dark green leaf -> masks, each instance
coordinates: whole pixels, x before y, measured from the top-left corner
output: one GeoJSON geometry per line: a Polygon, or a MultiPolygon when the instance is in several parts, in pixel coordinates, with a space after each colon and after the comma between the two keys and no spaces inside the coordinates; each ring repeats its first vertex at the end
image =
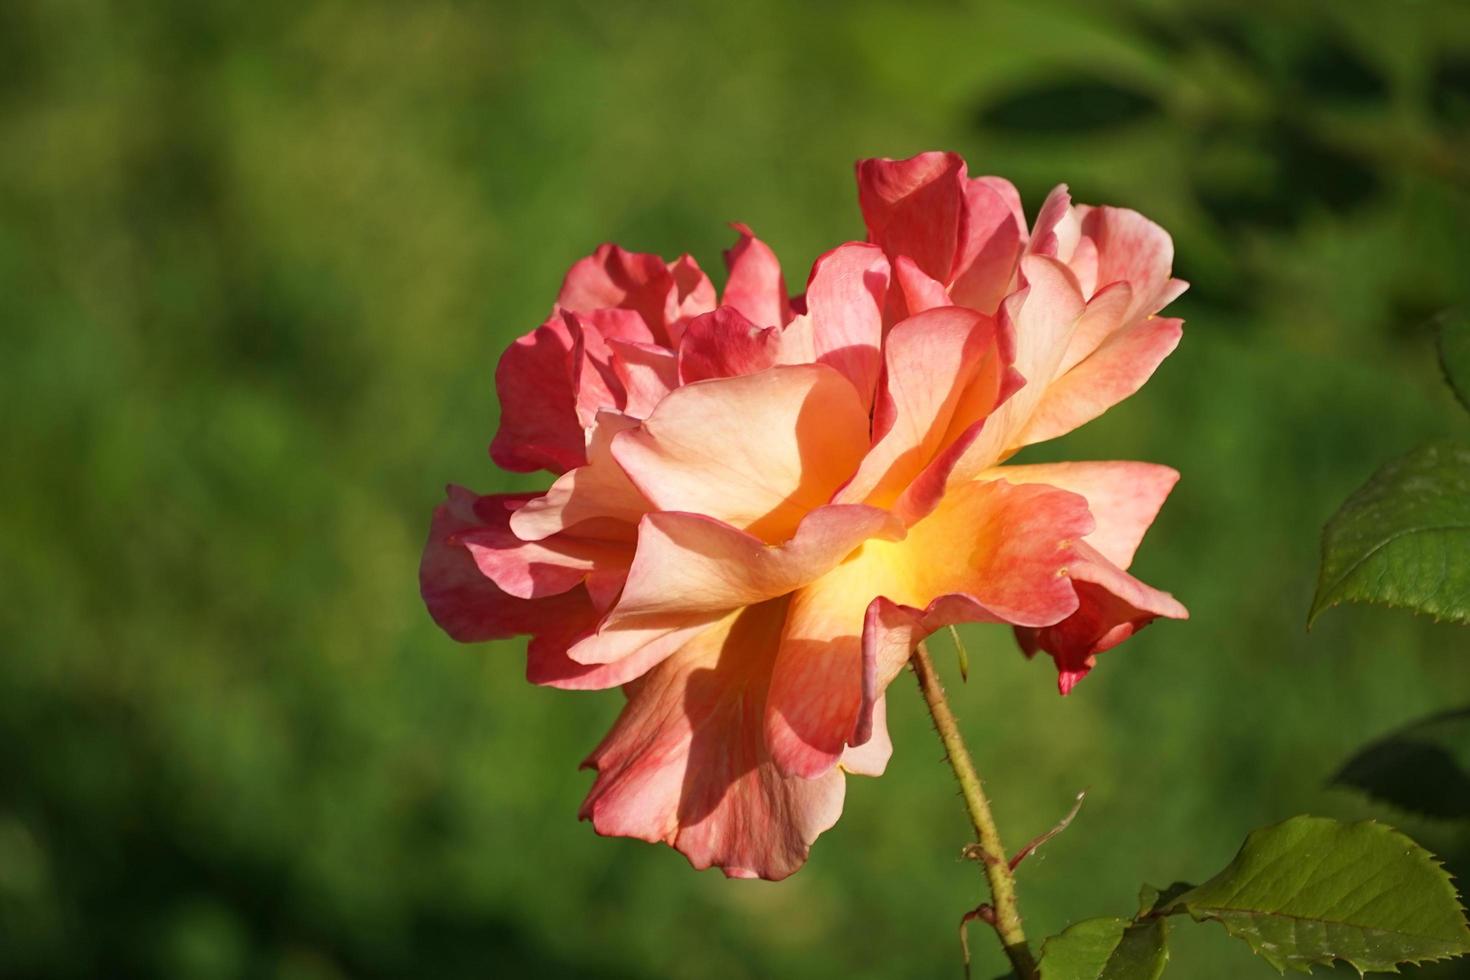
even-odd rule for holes
{"type": "Polygon", "coordinates": [[[1217,920],[1276,968],[1310,972],[1310,967],[1344,960],[1360,971],[1393,971],[1401,964],[1444,959],[1470,953],[1470,930],[1450,879],[1433,855],[1390,827],[1373,822],[1346,823],[1303,815],[1251,834],[1232,863],[1216,877],[1178,896],[1166,912],[1186,911],[1198,921],[1217,920]]]}
{"type": "Polygon", "coordinates": [[[1366,746],[1353,756],[1331,780],[1333,785],[1355,788],[1377,800],[1405,810],[1436,818],[1451,819],[1470,817],[1470,707],[1425,719],[1366,746]]]}
{"type": "Polygon", "coordinates": [[[1438,333],[1438,350],[1440,363],[1446,379],[1462,405],[1470,411],[1470,316],[1463,311],[1453,311],[1442,318],[1438,333]]]}
{"type": "Polygon", "coordinates": [[[1138,924],[1117,918],[1097,918],[1074,924],[1062,933],[1047,940],[1043,947],[1039,966],[1041,980],[1157,980],[1167,962],[1167,922],[1163,919],[1152,919],[1138,924]]]}
{"type": "Polygon", "coordinates": [[[1470,623],[1470,448],[1447,442],[1423,447],[1383,467],[1341,507],[1324,529],[1319,583],[1309,616],[1309,624],[1325,609],[1343,602],[1368,602],[1404,608],[1461,623],[1470,623]]]}

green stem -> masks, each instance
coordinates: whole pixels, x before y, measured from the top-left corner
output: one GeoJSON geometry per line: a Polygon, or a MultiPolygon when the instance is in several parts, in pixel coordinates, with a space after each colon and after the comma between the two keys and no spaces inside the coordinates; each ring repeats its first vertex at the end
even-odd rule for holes
{"type": "Polygon", "coordinates": [[[1033,980],[1036,976],[1036,964],[1026,939],[1017,906],[1014,878],[979,776],[964,742],[938,676],[924,644],[920,643],[913,652],[910,662],[960,788],[978,841],[974,849],[980,858],[990,887],[993,909],[993,926],[1019,978],[1033,980]]]}

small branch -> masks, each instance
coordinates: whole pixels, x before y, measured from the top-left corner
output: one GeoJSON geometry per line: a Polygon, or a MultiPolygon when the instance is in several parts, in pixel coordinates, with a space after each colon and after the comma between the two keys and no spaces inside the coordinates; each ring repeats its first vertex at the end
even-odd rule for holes
{"type": "Polygon", "coordinates": [[[1020,849],[1009,861],[1009,869],[1014,872],[1024,859],[1044,844],[1068,828],[1079,812],[1086,795],[1086,789],[1077,794],[1075,802],[1067,814],[1052,828],[1035,838],[1020,849]]]}
{"type": "MultiPolygon", "coordinates": [[[[921,642],[913,652],[910,662],[963,796],[978,842],[966,850],[967,855],[973,852],[979,856],[991,890],[992,902],[979,907],[961,922],[961,935],[967,922],[979,917],[993,926],[1019,978],[1033,980],[1036,976],[1036,963],[1025,936],[1017,906],[1014,878],[979,776],[975,769],[926,648],[921,642]],[[981,909],[989,909],[989,918],[981,909]]],[[[963,948],[968,958],[968,942],[963,940],[963,948]]]]}

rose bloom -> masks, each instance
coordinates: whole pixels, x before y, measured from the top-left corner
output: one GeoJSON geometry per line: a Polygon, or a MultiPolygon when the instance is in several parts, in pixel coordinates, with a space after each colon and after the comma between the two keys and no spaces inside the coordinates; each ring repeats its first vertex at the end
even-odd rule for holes
{"type": "Polygon", "coordinates": [[[528,679],[569,690],[623,687],[628,701],[614,727],[584,763],[597,774],[581,813],[598,832],[672,844],[698,868],[718,866],[729,876],[783,878],[841,813],[846,773],[880,775],[890,754],[883,694],[921,639],[942,626],[969,622],[1011,624],[1026,654],[1045,650],[1055,661],[1064,695],[1093,667],[1096,657],[1158,617],[1185,618],[1181,604],[1125,572],[1177,475],[1170,468],[1133,461],[1003,465],[1020,448],[1071,431],[1137,390],[1179,341],[1181,321],[1155,315],[1186,287],[1170,276],[1173,243],[1163,230],[1131,210],[1073,206],[1063,186],[1049,195],[1028,235],[1016,190],[998,177],[969,178],[958,155],[929,152],[905,161],[863,160],[856,171],[869,242],[843,244],[816,260],[803,296],[790,299],[774,254],[741,225],[722,298],[688,255],[672,262],[606,245],[571,268],[548,321],[510,347],[495,373],[503,414],[490,454],[505,469],[559,474],[547,492],[480,496],[456,486],[435,513],[421,568],[422,594],[433,617],[456,640],[479,641],[529,634],[528,679]]]}

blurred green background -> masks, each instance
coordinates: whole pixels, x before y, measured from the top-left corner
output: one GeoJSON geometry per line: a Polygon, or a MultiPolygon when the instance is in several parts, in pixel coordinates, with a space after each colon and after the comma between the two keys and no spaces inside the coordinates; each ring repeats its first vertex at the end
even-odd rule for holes
{"type": "MultiPolygon", "coordinates": [[[[846,813],[795,878],[772,886],[695,873],[670,849],[596,837],[574,815],[591,777],[575,768],[621,706],[618,693],[571,695],[525,685],[519,643],[458,647],[432,626],[417,596],[416,565],[429,514],[447,480],[487,491],[545,484],[496,472],[483,449],[496,428],[492,369],[503,346],[541,320],[568,265],[605,239],[672,257],[687,249],[719,280],[730,220],[747,221],[776,248],[795,287],[820,251],[862,232],[850,170],[857,157],[955,148],[980,172],[1011,176],[1031,210],[1064,179],[1080,201],[1136,206],[1174,233],[1186,340],[1142,394],[1034,458],[1135,458],[1173,464],[1185,476],[1141,552],[1138,574],[1184,599],[1194,618],[1144,631],[1062,700],[1049,663],[1025,663],[1004,633],[973,631],[968,686],[937,642],[957,708],[1012,845],[1042,831],[1088,786],[1080,819],[1022,869],[1022,906],[1035,938],[1089,915],[1131,913],[1139,883],[1207,877],[1227,861],[1249,828],[1303,811],[1351,817],[1380,811],[1324,782],[1357,745],[1419,716],[1470,701],[1470,632],[1374,608],[1335,610],[1305,633],[1321,523],[1379,463],[1429,437],[1468,431],[1434,367],[1428,317],[1470,299],[1470,6],[1460,2],[1003,2],[388,4],[10,0],[0,6],[0,974],[6,977],[958,977],[957,917],[983,897],[979,871],[958,857],[968,826],[917,696],[901,677],[890,700],[896,757],[881,780],[850,779],[846,813]]],[[[1177,928],[1171,977],[1272,976],[1214,925],[1177,928]]],[[[1386,814],[1435,849],[1464,852],[1452,826],[1386,814]]],[[[979,978],[1003,972],[992,936],[975,934],[979,978]]]]}

